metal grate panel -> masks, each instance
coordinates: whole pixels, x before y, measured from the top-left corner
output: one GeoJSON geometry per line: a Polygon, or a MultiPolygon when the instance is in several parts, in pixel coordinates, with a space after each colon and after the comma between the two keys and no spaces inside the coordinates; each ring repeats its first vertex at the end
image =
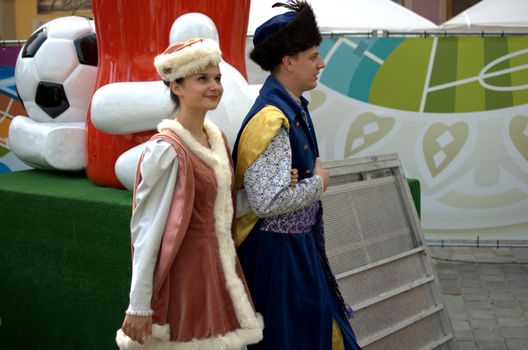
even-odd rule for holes
{"type": "Polygon", "coordinates": [[[405,286],[415,281],[425,278],[427,275],[420,254],[413,254],[382,265],[365,270],[343,278],[338,278],[338,282],[341,290],[354,305],[359,305],[364,303],[374,296],[380,295],[389,290],[394,290],[405,286]]]}
{"type": "Polygon", "coordinates": [[[366,350],[456,349],[451,323],[443,307],[439,285],[429,260],[420,225],[397,155],[384,155],[373,157],[327,162],[323,165],[330,173],[330,185],[322,200],[323,205],[326,236],[326,249],[330,264],[337,277],[343,296],[356,311],[356,316],[351,322],[360,344],[366,350]]]}
{"type": "Polygon", "coordinates": [[[376,342],[363,346],[363,350],[371,350],[416,349],[438,349],[438,346],[445,345],[452,346],[447,349],[453,349],[456,345],[452,338],[443,334],[443,326],[437,314],[433,314],[395,333],[389,335],[376,342]]]}
{"type": "Polygon", "coordinates": [[[415,315],[429,310],[432,306],[436,306],[436,302],[433,293],[427,284],[425,284],[380,301],[367,308],[356,311],[356,315],[352,323],[357,336],[361,339],[383,331],[388,328],[412,318],[415,315]],[[412,300],[411,304],[408,300],[412,300]],[[378,316],[383,315],[383,317],[378,316]]]}
{"type": "Polygon", "coordinates": [[[331,186],[323,198],[325,229],[333,234],[326,236],[326,247],[329,260],[336,274],[366,265],[409,250],[415,247],[395,184],[394,177],[390,177],[355,183],[331,186]]]}

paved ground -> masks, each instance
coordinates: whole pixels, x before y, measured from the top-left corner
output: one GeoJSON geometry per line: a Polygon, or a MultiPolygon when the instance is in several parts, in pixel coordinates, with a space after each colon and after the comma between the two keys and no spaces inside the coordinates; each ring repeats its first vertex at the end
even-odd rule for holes
{"type": "Polygon", "coordinates": [[[457,344],[459,350],[471,350],[476,349],[483,350],[528,350],[528,248],[482,247],[435,247],[429,246],[444,298],[444,302],[453,325],[457,344]]]}

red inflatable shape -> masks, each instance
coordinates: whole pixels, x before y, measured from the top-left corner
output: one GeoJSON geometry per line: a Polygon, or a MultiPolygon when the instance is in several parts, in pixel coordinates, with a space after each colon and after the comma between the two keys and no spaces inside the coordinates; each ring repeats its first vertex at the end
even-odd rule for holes
{"type": "MultiPolygon", "coordinates": [[[[153,58],[168,46],[170,29],[174,20],[181,15],[192,12],[200,12],[210,17],[215,23],[219,33],[219,38],[224,59],[236,68],[245,76],[245,41],[249,16],[250,0],[232,0],[228,1],[208,0],[93,0],[93,10],[96,28],[99,54],[99,63],[96,84],[96,89],[109,83],[117,82],[158,80],[159,78],[153,66],[153,58]]],[[[108,134],[94,128],[88,111],[87,124],[87,161],[86,172],[89,179],[97,185],[122,188],[114,172],[114,166],[118,157],[127,150],[147,140],[155,131],[122,135],[108,134]]]]}

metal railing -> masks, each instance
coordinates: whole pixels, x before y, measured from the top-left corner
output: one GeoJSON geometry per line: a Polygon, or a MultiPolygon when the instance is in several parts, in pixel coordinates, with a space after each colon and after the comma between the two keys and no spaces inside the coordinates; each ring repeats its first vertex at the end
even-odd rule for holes
{"type": "MultiPolygon", "coordinates": [[[[528,36],[528,32],[518,31],[448,31],[444,30],[430,31],[399,31],[377,30],[372,30],[368,31],[325,31],[321,32],[322,38],[356,37],[364,37],[368,38],[385,37],[452,37],[456,36],[493,37],[522,36],[528,36]]],[[[11,40],[0,40],[0,46],[6,46],[11,45],[22,46],[28,40],[11,40]]],[[[246,38],[253,38],[253,34],[248,34],[246,38]]]]}
{"type": "Polygon", "coordinates": [[[427,245],[430,247],[458,247],[481,248],[528,248],[528,240],[513,240],[487,239],[481,240],[479,236],[474,239],[426,239],[427,245]]]}
{"type": "Polygon", "coordinates": [[[5,46],[20,46],[24,45],[27,40],[0,40],[0,47],[5,46]]]}

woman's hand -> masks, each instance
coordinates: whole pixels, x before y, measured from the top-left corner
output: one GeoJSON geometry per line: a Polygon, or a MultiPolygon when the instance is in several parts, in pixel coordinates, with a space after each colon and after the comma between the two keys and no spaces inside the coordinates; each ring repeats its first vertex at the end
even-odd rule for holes
{"type": "Polygon", "coordinates": [[[126,314],[125,318],[121,327],[123,331],[127,336],[141,344],[145,344],[144,343],[145,338],[151,335],[152,329],[152,316],[144,316],[130,315],[126,314]]]}

